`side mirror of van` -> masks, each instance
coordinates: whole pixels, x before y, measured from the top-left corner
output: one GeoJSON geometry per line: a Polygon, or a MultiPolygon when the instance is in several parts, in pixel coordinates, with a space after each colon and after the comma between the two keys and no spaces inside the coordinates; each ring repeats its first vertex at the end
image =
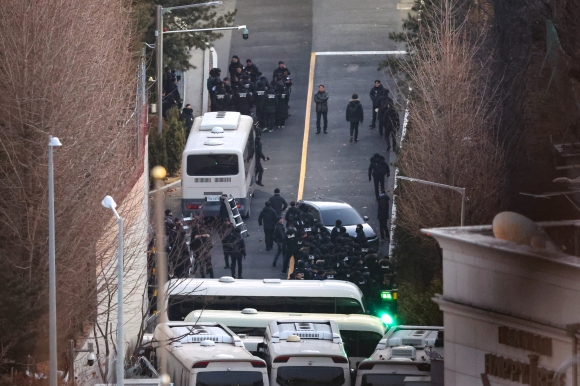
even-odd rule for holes
{"type": "Polygon", "coordinates": [[[265,344],[263,343],[258,343],[257,346],[257,352],[259,353],[264,352],[265,346],[265,344]]]}
{"type": "Polygon", "coordinates": [[[363,219],[366,223],[369,219],[369,217],[365,215],[364,217],[363,215],[363,219]]]}

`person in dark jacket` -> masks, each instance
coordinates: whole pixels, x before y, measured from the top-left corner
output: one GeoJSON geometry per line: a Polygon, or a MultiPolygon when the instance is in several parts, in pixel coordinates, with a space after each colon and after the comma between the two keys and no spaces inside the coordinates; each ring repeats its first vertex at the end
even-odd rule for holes
{"type": "Polygon", "coordinates": [[[296,229],[292,227],[288,227],[286,231],[285,238],[285,242],[286,250],[284,256],[283,265],[281,273],[286,273],[292,256],[296,256],[300,248],[299,244],[300,240],[296,229]]]}
{"type": "Polygon", "coordinates": [[[251,115],[251,111],[252,95],[249,89],[249,83],[244,83],[240,85],[234,94],[234,98],[233,98],[236,109],[239,112],[243,115],[251,115]]]}
{"type": "Polygon", "coordinates": [[[259,81],[257,84],[256,91],[254,95],[254,103],[256,107],[256,120],[255,124],[257,128],[263,128],[264,126],[263,113],[263,109],[265,104],[266,98],[266,92],[267,88],[263,82],[259,81]]]}
{"type": "Polygon", "coordinates": [[[364,232],[364,229],[362,224],[357,224],[355,232],[356,234],[355,238],[355,242],[362,248],[366,248],[367,246],[367,240],[366,236],[364,232]]]}
{"type": "Polygon", "coordinates": [[[392,99],[388,95],[388,90],[384,90],[387,91],[379,97],[378,106],[379,104],[377,115],[377,119],[379,123],[378,127],[380,136],[383,136],[384,131],[386,123],[387,116],[386,115],[389,104],[392,104],[392,99]]]}
{"type": "Polygon", "coordinates": [[[213,111],[228,111],[229,107],[231,104],[231,97],[226,91],[222,85],[216,92],[212,98],[211,106],[213,111]]]}
{"type": "Polygon", "coordinates": [[[190,132],[193,125],[194,120],[193,111],[191,104],[186,104],[186,106],[182,111],[181,118],[184,122],[185,120],[186,133],[185,138],[187,142],[187,140],[190,132]]]}
{"type": "Polygon", "coordinates": [[[288,205],[284,198],[281,196],[279,187],[274,190],[274,195],[269,198],[269,202],[271,203],[272,208],[276,211],[277,215],[277,216],[281,216],[283,211],[285,211],[288,206],[288,205]]]}
{"type": "Polygon", "coordinates": [[[241,235],[241,228],[235,228],[233,232],[231,258],[231,269],[232,277],[236,277],[236,264],[238,269],[238,279],[242,279],[242,259],[245,259],[246,255],[246,249],[244,240],[241,235]]]}
{"type": "Polygon", "coordinates": [[[265,131],[273,132],[275,115],[277,109],[278,99],[275,92],[273,88],[269,87],[266,92],[266,95],[263,110],[263,117],[264,123],[263,127],[265,131]]]}
{"type": "Polygon", "coordinates": [[[285,71],[285,69],[288,73],[289,76],[290,72],[285,65],[286,64],[282,61],[279,61],[279,66],[278,68],[274,70],[272,80],[279,80],[283,79],[285,71]]]}
{"type": "Polygon", "coordinates": [[[379,80],[375,80],[374,85],[369,94],[372,101],[372,108],[373,112],[372,117],[372,122],[370,128],[376,128],[377,110],[380,102],[379,99],[385,91],[385,89],[379,80]]]}
{"type": "Polygon", "coordinates": [[[277,246],[277,252],[274,258],[272,266],[275,267],[278,259],[282,254],[284,250],[285,233],[285,229],[283,224],[284,220],[283,217],[279,216],[275,227],[274,232],[273,239],[277,246]]]}
{"type": "Polygon", "coordinates": [[[245,65],[244,70],[250,77],[250,79],[252,83],[256,82],[258,75],[259,71],[258,67],[254,64],[253,63],[251,59],[247,59],[246,62],[246,67],[245,65]]]}
{"type": "Polygon", "coordinates": [[[325,90],[324,84],[323,86],[322,84],[318,86],[318,90],[314,97],[314,101],[316,105],[316,112],[317,116],[316,125],[317,129],[316,134],[319,134],[321,131],[321,118],[323,118],[324,124],[324,133],[327,134],[327,120],[328,104],[327,102],[329,98],[328,94],[325,90]]]}
{"type": "Polygon", "coordinates": [[[359,99],[357,94],[353,94],[346,108],[346,119],[350,124],[350,142],[353,142],[353,135],[354,137],[354,142],[358,142],[358,133],[359,123],[362,124],[364,118],[362,106],[359,99]]]}
{"type": "Polygon", "coordinates": [[[178,80],[174,79],[173,83],[169,86],[164,94],[162,102],[162,109],[163,109],[162,113],[163,117],[166,117],[167,111],[174,107],[181,108],[182,102],[177,86],[178,80]]]}
{"type": "Polygon", "coordinates": [[[261,161],[268,161],[270,157],[266,157],[263,153],[261,139],[258,135],[255,140],[255,148],[256,162],[255,166],[256,176],[256,184],[260,186],[264,186],[262,183],[262,178],[264,170],[263,165],[262,167],[261,161]]]}
{"type": "Polygon", "coordinates": [[[233,78],[236,76],[237,72],[237,68],[242,68],[243,70],[243,65],[240,63],[239,58],[237,55],[233,55],[235,56],[232,56],[231,62],[229,65],[228,69],[230,77],[233,78]]]}
{"type": "Polygon", "coordinates": [[[386,162],[384,157],[377,153],[376,153],[371,157],[369,166],[368,171],[369,183],[371,180],[371,176],[374,183],[375,193],[376,199],[379,200],[379,186],[380,184],[380,189],[385,190],[385,176],[390,177],[390,168],[386,162]]]}
{"type": "Polygon", "coordinates": [[[384,189],[381,188],[378,203],[378,212],[377,216],[379,223],[380,237],[383,242],[390,238],[387,224],[389,219],[390,205],[390,200],[384,189]]]}
{"type": "Polygon", "coordinates": [[[273,243],[274,229],[276,225],[278,216],[275,211],[271,206],[271,201],[266,201],[265,205],[258,218],[259,225],[263,226],[265,237],[266,251],[270,251],[273,247],[273,243]]]}
{"type": "Polygon", "coordinates": [[[389,103],[387,108],[385,112],[385,132],[387,144],[387,150],[391,150],[391,141],[394,152],[396,149],[396,134],[399,130],[400,124],[399,114],[393,104],[389,103]]]}
{"type": "Polygon", "coordinates": [[[275,116],[275,125],[279,128],[284,128],[285,122],[288,118],[288,100],[287,102],[288,95],[288,91],[285,85],[280,84],[276,93],[277,97],[277,106],[275,116]]]}
{"type": "Polygon", "coordinates": [[[223,234],[225,235],[222,239],[222,245],[225,263],[224,269],[229,269],[230,267],[229,261],[230,261],[233,244],[234,241],[233,236],[234,225],[231,222],[227,221],[228,222],[223,224],[225,228],[223,234]]]}
{"type": "Polygon", "coordinates": [[[190,249],[195,257],[194,271],[194,275],[199,267],[200,269],[200,274],[202,278],[205,278],[205,272],[209,273],[210,278],[214,278],[214,274],[213,269],[211,258],[212,241],[209,233],[204,233],[204,231],[200,229],[199,233],[192,237],[190,244],[190,249]]]}
{"type": "Polygon", "coordinates": [[[296,203],[297,202],[294,201],[290,202],[290,206],[287,211],[285,215],[285,219],[288,227],[289,223],[292,223],[297,226],[300,221],[300,210],[296,207],[296,203]]]}
{"type": "Polygon", "coordinates": [[[339,219],[338,218],[335,222],[335,226],[331,231],[331,236],[330,234],[331,242],[335,244],[337,236],[340,234],[340,229],[345,227],[342,227],[342,221],[339,219]]]}

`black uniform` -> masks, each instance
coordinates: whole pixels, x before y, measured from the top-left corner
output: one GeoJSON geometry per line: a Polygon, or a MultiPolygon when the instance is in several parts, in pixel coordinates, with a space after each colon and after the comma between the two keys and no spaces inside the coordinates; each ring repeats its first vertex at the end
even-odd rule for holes
{"type": "Polygon", "coordinates": [[[265,237],[266,250],[268,251],[273,248],[273,244],[274,228],[276,227],[278,215],[277,215],[275,210],[270,206],[265,206],[261,212],[258,218],[259,225],[261,226],[263,225],[265,237]]]}
{"type": "Polygon", "coordinates": [[[368,173],[369,181],[371,181],[371,175],[374,182],[375,194],[377,201],[379,197],[379,183],[380,185],[380,189],[384,189],[385,183],[385,176],[390,177],[390,169],[383,156],[376,154],[370,159],[370,164],[368,169],[368,173]]]}
{"type": "Polygon", "coordinates": [[[185,122],[186,130],[186,137],[185,135],[186,142],[194,122],[193,109],[189,107],[185,107],[182,111],[181,118],[185,122]]]}
{"type": "Polygon", "coordinates": [[[285,238],[286,248],[283,265],[282,273],[286,273],[287,271],[290,260],[291,257],[296,255],[300,248],[298,243],[301,242],[297,233],[294,228],[288,228],[286,232],[285,238]]]}
{"type": "Polygon", "coordinates": [[[283,85],[278,87],[277,98],[277,106],[275,116],[275,124],[278,128],[282,128],[285,126],[285,122],[288,118],[288,92],[287,88],[283,85]]]}
{"type": "Polygon", "coordinates": [[[372,122],[370,126],[370,127],[374,128],[376,124],[377,113],[375,110],[380,107],[379,106],[379,99],[386,91],[382,84],[379,84],[379,88],[374,86],[371,89],[369,94],[371,99],[373,103],[373,107],[372,122]]]}
{"type": "Polygon", "coordinates": [[[256,162],[255,166],[256,176],[256,182],[258,185],[262,185],[262,178],[264,170],[264,169],[261,163],[262,160],[266,161],[266,158],[262,150],[262,145],[261,141],[258,136],[255,141],[255,146],[256,162]]]}
{"type": "Polygon", "coordinates": [[[226,91],[224,87],[220,87],[213,96],[211,101],[212,111],[228,111],[231,104],[231,97],[226,91]]]}
{"type": "Polygon", "coordinates": [[[236,263],[238,268],[238,279],[242,279],[242,259],[246,257],[246,252],[245,243],[240,233],[240,229],[236,228],[232,234],[232,246],[231,259],[232,257],[231,269],[232,277],[235,277],[236,269],[236,263]]]}
{"type": "Polygon", "coordinates": [[[275,193],[274,195],[270,197],[268,201],[271,203],[271,207],[276,211],[277,216],[281,216],[283,211],[288,207],[288,205],[284,198],[279,194],[281,193],[275,193]]]}
{"type": "Polygon", "coordinates": [[[251,115],[252,98],[252,94],[249,89],[249,84],[245,84],[240,86],[234,94],[234,103],[237,111],[244,115],[251,115]]]}
{"type": "Polygon", "coordinates": [[[266,86],[262,82],[258,82],[258,83],[254,97],[254,103],[256,107],[256,118],[259,126],[264,127],[263,112],[264,105],[266,100],[266,86]]]}
{"type": "Polygon", "coordinates": [[[389,104],[388,108],[386,109],[385,116],[385,132],[387,143],[387,150],[391,149],[390,141],[392,141],[392,146],[395,151],[396,147],[396,133],[398,132],[400,125],[399,115],[393,104],[389,104]]]}
{"type": "Polygon", "coordinates": [[[359,122],[362,123],[364,118],[362,106],[358,99],[351,99],[348,104],[346,108],[346,119],[350,124],[350,131],[351,143],[354,135],[354,141],[357,142],[358,140],[358,132],[359,122]]]}
{"type": "Polygon", "coordinates": [[[380,234],[381,240],[389,239],[389,234],[387,224],[389,218],[390,204],[390,199],[386,194],[382,194],[379,198],[378,203],[378,212],[377,217],[379,221],[380,234]]]}
{"type": "Polygon", "coordinates": [[[273,131],[275,114],[277,109],[278,99],[275,92],[273,88],[267,88],[266,95],[263,110],[263,122],[264,130],[273,131]]]}
{"type": "Polygon", "coordinates": [[[278,259],[282,254],[284,250],[285,238],[285,230],[284,225],[278,222],[277,221],[274,231],[274,241],[277,245],[277,252],[274,258],[273,263],[272,265],[275,267],[278,259]]]}

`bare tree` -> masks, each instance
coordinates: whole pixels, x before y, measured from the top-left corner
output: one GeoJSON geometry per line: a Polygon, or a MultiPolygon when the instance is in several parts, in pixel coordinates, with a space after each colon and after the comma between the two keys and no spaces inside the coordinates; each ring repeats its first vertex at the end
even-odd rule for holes
{"type": "Polygon", "coordinates": [[[55,186],[57,293],[59,348],[64,351],[66,339],[85,334],[97,318],[99,298],[98,276],[110,258],[108,245],[98,245],[111,218],[100,205],[101,199],[109,193],[122,203],[142,172],[142,163],[136,157],[137,139],[135,125],[130,116],[134,109],[136,61],[130,49],[131,33],[129,10],[124,0],[75,0],[3,0],[0,9],[0,229],[0,258],[3,263],[0,278],[6,287],[2,298],[11,300],[0,303],[0,347],[10,347],[3,357],[18,360],[31,353],[40,361],[46,359],[47,350],[47,228],[47,143],[49,134],[59,137],[64,145],[55,151],[55,186]]]}
{"type": "MultiPolygon", "coordinates": [[[[466,26],[471,13],[458,14],[458,4],[452,0],[443,0],[439,9],[430,15],[422,14],[417,38],[409,42],[410,57],[400,63],[407,75],[411,91],[408,108],[408,131],[399,159],[400,170],[403,175],[426,180],[466,188],[469,201],[466,207],[467,223],[476,224],[488,221],[500,205],[505,181],[505,158],[495,132],[500,114],[495,98],[497,90],[489,83],[490,76],[486,62],[481,59],[482,44],[485,37],[482,33],[475,35],[466,26]]],[[[398,194],[397,204],[398,220],[403,227],[416,234],[424,227],[459,225],[461,202],[457,193],[439,188],[417,184],[402,182],[398,194]]]]}

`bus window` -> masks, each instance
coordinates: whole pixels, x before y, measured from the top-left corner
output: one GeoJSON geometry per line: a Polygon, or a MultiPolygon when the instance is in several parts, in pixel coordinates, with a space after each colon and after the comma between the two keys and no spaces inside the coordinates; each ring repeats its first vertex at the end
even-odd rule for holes
{"type": "Polygon", "coordinates": [[[377,345],[383,336],[377,332],[367,331],[358,331],[357,334],[358,334],[357,338],[358,342],[358,353],[357,351],[358,356],[367,358],[371,356],[375,350],[377,345]]]}
{"type": "Polygon", "coordinates": [[[239,309],[242,310],[245,308],[254,308],[260,311],[271,312],[285,312],[286,307],[283,301],[279,298],[274,297],[254,296],[253,297],[247,296],[239,296],[239,309]]]}
{"type": "Polygon", "coordinates": [[[357,331],[345,330],[340,330],[341,336],[343,342],[345,351],[348,357],[358,357],[363,355],[358,355],[357,338],[357,331]]]}
{"type": "Polygon", "coordinates": [[[234,333],[239,334],[245,334],[248,336],[264,336],[266,328],[258,327],[244,327],[228,326],[234,333]]]}
{"type": "Polygon", "coordinates": [[[285,298],[287,306],[286,312],[311,313],[335,313],[335,298],[295,297],[287,297],[285,298]]]}
{"type": "MultiPolygon", "coordinates": [[[[206,296],[205,307],[202,307],[207,309],[216,310],[242,310],[239,305],[240,297],[234,296],[206,296]]],[[[195,308],[198,309],[203,309],[201,308],[195,308]]]]}
{"type": "Polygon", "coordinates": [[[365,314],[360,304],[356,299],[344,298],[336,298],[336,312],[334,313],[341,314],[365,314]]]}
{"type": "Polygon", "coordinates": [[[195,310],[194,305],[194,301],[188,296],[182,296],[177,295],[169,297],[167,314],[168,316],[168,320],[175,321],[182,321],[191,311],[195,310]]]}
{"type": "Polygon", "coordinates": [[[225,176],[236,175],[239,173],[238,158],[237,154],[199,154],[195,155],[187,155],[187,175],[192,176],[225,176]]]}

